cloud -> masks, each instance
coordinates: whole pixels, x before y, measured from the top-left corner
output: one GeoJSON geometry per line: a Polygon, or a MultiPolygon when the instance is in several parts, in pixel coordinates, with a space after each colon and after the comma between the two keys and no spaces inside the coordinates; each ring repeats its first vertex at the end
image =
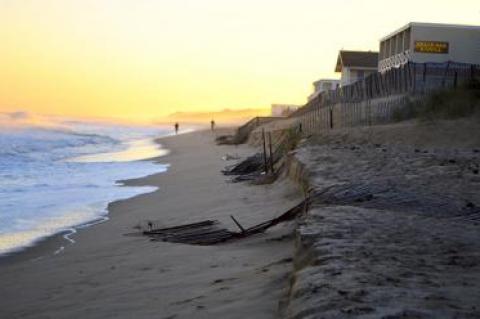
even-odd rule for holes
{"type": "Polygon", "coordinates": [[[17,111],[13,112],[8,112],[4,113],[7,117],[13,120],[24,120],[29,118],[30,116],[28,112],[22,111],[17,111]]]}
{"type": "Polygon", "coordinates": [[[19,128],[31,126],[44,126],[48,124],[48,121],[38,116],[22,110],[15,110],[17,111],[0,112],[0,127],[5,129],[12,128],[19,128]]]}

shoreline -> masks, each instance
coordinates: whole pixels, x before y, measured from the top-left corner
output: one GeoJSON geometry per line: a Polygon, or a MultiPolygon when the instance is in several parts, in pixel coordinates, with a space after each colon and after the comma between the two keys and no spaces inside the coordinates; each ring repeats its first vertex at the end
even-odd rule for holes
{"type": "MultiPolygon", "coordinates": [[[[99,224],[104,223],[109,221],[111,217],[111,213],[109,209],[110,205],[118,201],[131,199],[137,196],[157,191],[158,187],[150,192],[137,194],[127,198],[115,200],[107,203],[104,215],[88,221],[83,222],[77,225],[73,225],[70,229],[65,229],[58,232],[38,239],[28,246],[18,248],[4,254],[0,255],[0,266],[4,264],[14,264],[19,262],[32,261],[48,257],[48,256],[57,254],[57,251],[61,249],[68,249],[68,247],[76,243],[69,240],[64,236],[76,236],[78,232],[88,228],[97,226],[99,224]]],[[[161,155],[149,158],[142,159],[139,161],[146,161],[161,165],[170,166],[161,162],[161,161],[169,156],[172,151],[166,147],[163,139],[173,137],[176,135],[168,134],[164,136],[150,139],[158,145],[159,149],[166,151],[161,155]]],[[[148,175],[126,180],[117,180],[118,187],[139,187],[136,185],[129,185],[129,182],[165,173],[165,170],[148,175]]],[[[197,131],[194,130],[179,134],[189,134],[197,131]]],[[[151,185],[141,185],[144,186],[153,186],[151,185]]]]}
{"type": "MultiPolygon", "coordinates": [[[[284,293],[287,277],[292,267],[294,222],[281,224],[262,234],[234,242],[212,246],[197,246],[149,241],[146,237],[127,236],[140,221],[154,220],[166,225],[174,225],[208,219],[217,219],[229,229],[236,229],[229,215],[233,215],[246,227],[279,215],[302,199],[296,187],[286,179],[273,185],[231,184],[219,171],[230,163],[220,158],[228,152],[245,156],[253,151],[249,146],[216,146],[213,133],[206,131],[198,131],[189,134],[160,138],[161,144],[172,152],[168,155],[153,160],[174,163],[167,171],[122,182],[129,186],[159,186],[156,191],[113,202],[108,205],[110,220],[78,231],[73,237],[76,243],[67,247],[61,254],[53,255],[34,261],[17,258],[17,262],[0,263],[1,294],[7,296],[0,303],[5,316],[29,318],[45,317],[66,318],[85,316],[92,318],[113,318],[134,316],[138,318],[166,317],[185,318],[214,318],[255,316],[265,318],[276,318],[278,309],[278,303],[284,293]]],[[[56,236],[29,250],[30,255],[52,247],[62,237],[56,236]]]]}

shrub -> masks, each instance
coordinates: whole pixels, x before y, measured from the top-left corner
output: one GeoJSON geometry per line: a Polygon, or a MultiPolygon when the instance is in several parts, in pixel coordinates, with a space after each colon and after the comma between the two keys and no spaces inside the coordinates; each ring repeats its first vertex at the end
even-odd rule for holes
{"type": "Polygon", "coordinates": [[[414,118],[418,116],[418,110],[421,106],[421,102],[417,100],[414,100],[408,99],[407,104],[402,107],[397,108],[393,112],[392,117],[395,122],[398,122],[414,118]]]}
{"type": "Polygon", "coordinates": [[[421,120],[431,121],[438,119],[455,119],[470,116],[480,110],[480,83],[477,81],[472,81],[455,89],[446,89],[433,92],[426,97],[414,103],[408,107],[414,108],[413,114],[421,120]]]}

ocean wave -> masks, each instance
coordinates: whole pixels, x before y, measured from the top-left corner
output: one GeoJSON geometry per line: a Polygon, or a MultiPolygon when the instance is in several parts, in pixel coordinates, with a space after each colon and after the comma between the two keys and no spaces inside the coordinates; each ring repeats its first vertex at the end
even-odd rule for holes
{"type": "Polygon", "coordinates": [[[23,129],[4,130],[0,132],[0,159],[4,156],[21,156],[29,158],[34,158],[40,155],[56,155],[57,159],[60,157],[59,149],[66,157],[74,155],[73,153],[85,153],[98,151],[98,149],[89,149],[84,147],[90,146],[98,148],[103,146],[105,149],[121,143],[122,142],[109,136],[94,134],[85,134],[85,133],[54,129],[36,128],[21,128],[23,129]],[[85,149],[77,149],[82,146],[85,149]]]}
{"type": "Polygon", "coordinates": [[[28,123],[31,119],[28,115],[18,113],[10,120],[17,124],[0,128],[0,254],[29,245],[44,237],[72,228],[79,224],[105,217],[107,204],[115,200],[154,190],[150,188],[119,187],[117,181],[141,177],[166,170],[167,166],[145,161],[133,160],[125,155],[130,151],[136,154],[153,154],[145,151],[145,146],[158,150],[158,144],[145,144],[143,141],[167,134],[167,129],[159,127],[144,127],[77,121],[64,121],[57,119],[46,125],[39,125],[28,123]],[[126,161],[112,161],[113,156],[124,155],[126,161]],[[102,153],[110,162],[97,160],[102,153]],[[84,157],[85,161],[73,160],[84,157]]]}

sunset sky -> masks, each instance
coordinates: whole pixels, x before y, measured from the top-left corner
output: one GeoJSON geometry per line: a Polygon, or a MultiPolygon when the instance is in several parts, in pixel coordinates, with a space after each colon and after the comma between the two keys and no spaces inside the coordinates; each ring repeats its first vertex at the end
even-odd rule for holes
{"type": "Polygon", "coordinates": [[[34,113],[89,117],[104,117],[148,121],[179,111],[212,111],[227,108],[268,108],[271,103],[288,103],[303,104],[311,90],[311,82],[323,77],[337,77],[333,70],[339,49],[377,50],[379,38],[411,21],[452,23],[480,25],[480,1],[476,0],[417,0],[413,1],[359,0],[157,0],[0,0],[0,112],[23,111],[34,113]]]}

